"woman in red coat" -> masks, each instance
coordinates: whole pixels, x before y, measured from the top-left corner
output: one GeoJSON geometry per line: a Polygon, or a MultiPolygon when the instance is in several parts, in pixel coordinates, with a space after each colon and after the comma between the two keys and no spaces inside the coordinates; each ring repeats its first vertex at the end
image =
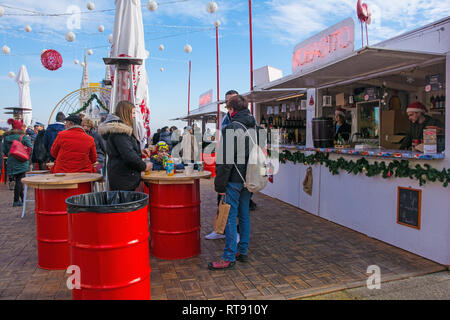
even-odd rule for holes
{"type": "Polygon", "coordinates": [[[95,172],[94,165],[97,160],[97,156],[94,139],[90,136],[86,134],[84,130],[81,126],[82,118],[76,115],[71,115],[65,119],[66,123],[66,130],[59,132],[55,140],[51,149],[51,155],[56,159],[55,164],[51,171],[54,173],[63,173],[86,172],[92,173],[95,172]]]}

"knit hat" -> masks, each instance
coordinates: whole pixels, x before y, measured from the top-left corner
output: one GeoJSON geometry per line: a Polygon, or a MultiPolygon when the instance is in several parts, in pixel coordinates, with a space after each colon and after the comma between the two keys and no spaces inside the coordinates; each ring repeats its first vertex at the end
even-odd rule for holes
{"type": "Polygon", "coordinates": [[[166,142],[162,141],[161,141],[157,143],[156,146],[157,152],[161,151],[159,150],[162,149],[166,149],[168,152],[169,148],[166,142]]]}
{"type": "Polygon", "coordinates": [[[339,108],[339,107],[335,110],[335,114],[342,115],[344,118],[346,114],[346,110],[342,108],[339,108]]]}
{"type": "Polygon", "coordinates": [[[15,130],[22,130],[23,125],[23,121],[21,120],[15,120],[11,118],[9,119],[8,119],[7,123],[12,126],[12,129],[15,130]]]}
{"type": "Polygon", "coordinates": [[[417,101],[409,105],[406,111],[409,112],[421,112],[425,114],[428,112],[426,107],[421,103],[417,101]]]}

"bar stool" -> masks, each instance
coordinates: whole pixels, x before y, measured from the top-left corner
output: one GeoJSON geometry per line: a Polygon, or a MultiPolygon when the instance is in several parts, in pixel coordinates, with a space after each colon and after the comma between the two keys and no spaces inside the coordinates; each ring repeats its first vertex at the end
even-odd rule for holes
{"type": "MultiPolygon", "coordinates": [[[[25,213],[26,207],[26,203],[29,202],[35,202],[35,199],[27,199],[28,186],[26,184],[24,187],[24,191],[23,206],[21,218],[23,219],[25,213]]],[[[38,175],[47,174],[51,172],[48,170],[39,170],[37,171],[30,171],[25,174],[25,177],[34,176],[38,175]]]]}

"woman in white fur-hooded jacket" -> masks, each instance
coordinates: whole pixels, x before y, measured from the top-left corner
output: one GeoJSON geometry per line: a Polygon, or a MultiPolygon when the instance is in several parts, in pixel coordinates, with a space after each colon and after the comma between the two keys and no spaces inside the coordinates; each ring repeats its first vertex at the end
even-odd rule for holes
{"type": "Polygon", "coordinates": [[[98,131],[102,136],[106,142],[106,149],[108,157],[107,166],[108,181],[111,191],[115,190],[134,191],[139,186],[141,179],[141,172],[146,170],[146,164],[142,159],[140,145],[133,132],[131,111],[134,106],[130,103],[121,103],[117,105],[115,114],[110,114],[107,118],[99,127],[98,131]]]}

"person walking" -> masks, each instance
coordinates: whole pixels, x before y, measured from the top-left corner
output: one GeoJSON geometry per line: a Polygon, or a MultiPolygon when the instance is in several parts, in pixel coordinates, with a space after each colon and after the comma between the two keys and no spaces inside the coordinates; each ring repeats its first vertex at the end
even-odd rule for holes
{"type": "Polygon", "coordinates": [[[54,142],[59,132],[60,132],[66,129],[65,128],[64,119],[66,118],[63,112],[58,112],[56,116],[56,121],[54,124],[50,124],[45,132],[44,139],[44,144],[46,149],[49,156],[50,161],[54,162],[55,160],[51,154],[51,149],[54,142]]]}
{"type": "Polygon", "coordinates": [[[97,172],[101,173],[105,172],[104,171],[106,152],[106,143],[99,133],[95,130],[93,121],[86,117],[82,119],[82,126],[85,132],[90,136],[94,138],[95,145],[97,154],[97,160],[98,164],[96,167],[97,172]]]}
{"type": "Polygon", "coordinates": [[[45,131],[44,124],[38,122],[37,121],[34,127],[36,134],[36,138],[34,142],[32,154],[32,163],[36,165],[39,171],[40,170],[46,170],[46,163],[48,159],[48,155],[44,142],[45,131]]]}
{"type": "Polygon", "coordinates": [[[66,129],[58,134],[51,148],[51,154],[55,159],[55,164],[50,171],[53,173],[67,173],[84,172],[95,173],[94,164],[97,160],[97,156],[94,139],[85,133],[81,125],[82,120],[80,116],[76,115],[71,115],[64,119],[66,129]]]}
{"type": "Polygon", "coordinates": [[[26,135],[23,129],[23,124],[21,120],[8,119],[8,124],[12,126],[11,130],[4,133],[3,152],[8,158],[7,161],[7,174],[15,181],[14,192],[13,207],[23,206],[24,190],[23,185],[21,179],[25,177],[25,173],[29,170],[29,161],[21,161],[17,159],[10,155],[11,147],[14,140],[20,141],[23,145],[31,149],[32,145],[30,138],[26,135]]]}
{"type": "Polygon", "coordinates": [[[106,148],[108,157],[107,162],[107,173],[110,190],[115,190],[134,191],[139,185],[141,181],[141,172],[146,171],[151,171],[153,166],[150,162],[146,164],[142,159],[142,156],[149,157],[150,153],[148,149],[141,150],[139,141],[137,139],[133,127],[133,120],[135,116],[135,106],[131,103],[127,101],[122,101],[117,104],[115,114],[110,114],[105,121],[99,127],[99,132],[106,142],[106,148]]]}
{"type": "Polygon", "coordinates": [[[208,268],[212,270],[221,270],[233,268],[236,260],[245,263],[248,259],[247,253],[250,239],[250,218],[249,209],[251,193],[247,190],[241,177],[245,177],[249,157],[251,141],[247,134],[242,140],[237,136],[245,129],[256,128],[256,122],[248,109],[248,100],[240,95],[236,95],[230,99],[227,105],[229,106],[231,123],[226,128],[222,129],[222,136],[216,160],[216,177],[214,183],[216,192],[225,197],[225,202],[230,205],[230,209],[227,222],[225,229],[226,243],[221,260],[209,263],[208,268]],[[238,244],[236,243],[237,221],[239,217],[240,239],[238,244]],[[227,131],[232,131],[234,141],[227,142],[227,131]],[[229,163],[229,159],[233,159],[233,163],[229,163]],[[229,146],[234,146],[230,150],[229,146]]]}

